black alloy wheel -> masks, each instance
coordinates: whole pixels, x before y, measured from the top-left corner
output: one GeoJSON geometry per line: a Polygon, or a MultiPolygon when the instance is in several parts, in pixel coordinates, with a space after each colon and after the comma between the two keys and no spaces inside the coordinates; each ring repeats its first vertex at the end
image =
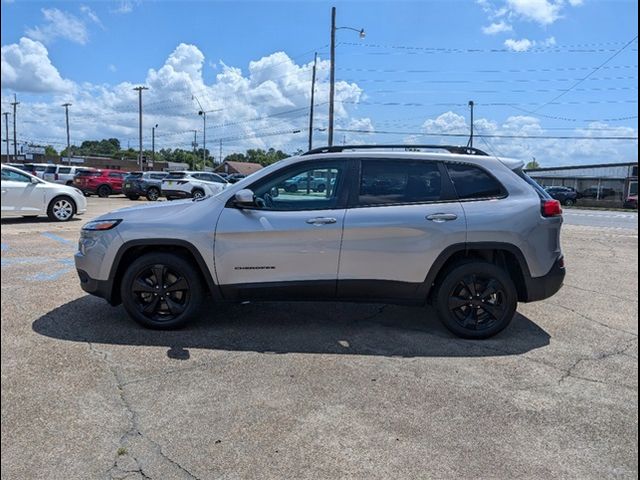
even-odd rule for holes
{"type": "Polygon", "coordinates": [[[121,287],[121,295],[124,307],[132,318],[143,325],[151,328],[164,329],[176,328],[185,324],[198,311],[202,298],[202,287],[199,274],[190,262],[181,256],[169,253],[152,253],[144,255],[133,262],[125,273],[121,287]]]}
{"type": "Polygon", "coordinates": [[[469,338],[486,338],[494,335],[504,329],[510,322],[514,316],[517,305],[517,294],[514,283],[507,273],[495,264],[478,261],[460,264],[449,271],[439,286],[437,293],[437,306],[440,317],[446,327],[458,336],[469,338]]]}
{"type": "Polygon", "coordinates": [[[147,190],[146,197],[148,201],[156,201],[159,199],[160,195],[160,191],[157,187],[152,187],[147,190]]]}

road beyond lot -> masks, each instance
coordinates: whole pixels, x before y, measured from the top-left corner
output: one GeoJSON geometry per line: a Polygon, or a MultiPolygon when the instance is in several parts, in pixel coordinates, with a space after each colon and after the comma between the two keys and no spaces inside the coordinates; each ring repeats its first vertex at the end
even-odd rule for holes
{"type": "Polygon", "coordinates": [[[638,212],[631,210],[625,211],[596,210],[573,208],[565,208],[564,212],[565,222],[568,225],[577,225],[593,227],[624,229],[633,229],[637,230],[638,226],[638,212]]]}
{"type": "Polygon", "coordinates": [[[455,338],[440,325],[433,310],[395,306],[322,303],[287,303],[211,306],[198,322],[179,332],[146,331],[128,320],[123,309],[82,293],[71,262],[81,225],[95,215],[133,203],[123,198],[100,199],[91,196],[86,217],[64,224],[19,219],[2,222],[2,479],[38,479],[151,478],[155,479],[278,478],[425,478],[446,479],[513,478],[636,479],[638,472],[638,228],[616,229],[566,224],[563,241],[568,267],[566,285],[557,296],[540,303],[520,305],[520,313],[506,331],[487,341],[468,341],[455,338]]]}

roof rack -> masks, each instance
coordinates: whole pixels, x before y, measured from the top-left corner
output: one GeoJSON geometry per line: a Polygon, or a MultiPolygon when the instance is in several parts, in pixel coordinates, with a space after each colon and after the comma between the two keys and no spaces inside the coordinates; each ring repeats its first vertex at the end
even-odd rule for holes
{"type": "Polygon", "coordinates": [[[351,145],[329,146],[314,148],[301,155],[307,155],[323,153],[339,153],[348,150],[362,150],[385,149],[399,148],[404,150],[411,149],[434,149],[445,150],[452,154],[490,156],[487,153],[477,148],[464,146],[445,145],[423,144],[416,145],[412,144],[394,144],[368,145],[351,145]]]}

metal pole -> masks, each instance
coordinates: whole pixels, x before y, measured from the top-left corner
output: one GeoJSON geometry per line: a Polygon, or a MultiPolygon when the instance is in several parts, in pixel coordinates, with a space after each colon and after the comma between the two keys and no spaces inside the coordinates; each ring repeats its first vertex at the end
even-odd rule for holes
{"type": "Polygon", "coordinates": [[[330,81],[329,104],[329,114],[328,137],[328,146],[333,146],[334,114],[334,107],[335,85],[335,44],[336,22],[336,7],[332,7],[331,20],[331,30],[330,53],[330,81]]]}
{"type": "Polygon", "coordinates": [[[203,111],[203,144],[203,171],[205,170],[206,162],[206,112],[203,111]]]}
{"type": "Polygon", "coordinates": [[[474,101],[469,101],[470,113],[470,130],[469,147],[473,148],[474,130],[474,101]]]}
{"type": "Polygon", "coordinates": [[[314,62],[312,72],[311,95],[310,107],[309,130],[309,134],[308,149],[310,150],[312,149],[313,137],[314,107],[315,85],[316,79],[317,57],[317,51],[314,55],[314,62]]]}
{"type": "Polygon", "coordinates": [[[5,134],[6,148],[6,162],[10,162],[10,146],[9,148],[10,143],[9,136],[9,112],[8,112],[3,113],[3,114],[5,118],[5,128],[6,136],[5,134]]]}
{"type": "Polygon", "coordinates": [[[66,103],[62,105],[65,109],[66,123],[67,145],[67,155],[68,163],[70,166],[71,162],[70,138],[69,123],[69,118],[68,107],[72,105],[70,103],[66,103]]]}
{"type": "Polygon", "coordinates": [[[14,162],[17,162],[17,144],[16,123],[16,108],[18,104],[19,106],[19,102],[17,102],[16,94],[14,94],[14,100],[11,104],[13,108],[13,134],[14,156],[14,162]]]}
{"type": "Polygon", "coordinates": [[[143,170],[143,153],[142,130],[142,91],[149,89],[143,86],[139,86],[134,88],[134,90],[138,91],[139,99],[139,163],[138,161],[140,170],[143,170]]]}
{"type": "Polygon", "coordinates": [[[153,128],[152,126],[152,161],[155,165],[155,129],[157,126],[156,124],[153,128]]]}
{"type": "Polygon", "coordinates": [[[222,156],[222,139],[220,139],[219,142],[219,164],[222,164],[223,161],[222,156]]]}

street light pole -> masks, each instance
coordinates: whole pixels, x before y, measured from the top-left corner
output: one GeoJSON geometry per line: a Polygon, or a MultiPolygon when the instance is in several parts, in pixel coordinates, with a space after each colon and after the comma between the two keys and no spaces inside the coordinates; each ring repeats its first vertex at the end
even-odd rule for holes
{"type": "Polygon", "coordinates": [[[313,133],[314,111],[315,85],[316,79],[317,57],[317,51],[314,55],[314,61],[312,73],[311,93],[310,98],[311,99],[310,104],[309,134],[308,149],[311,150],[313,141],[313,133]]]}
{"type": "Polygon", "coordinates": [[[6,133],[5,137],[6,145],[6,162],[10,162],[10,149],[9,144],[10,146],[9,133],[9,112],[6,112],[2,114],[5,118],[5,129],[6,133]]]}
{"type": "Polygon", "coordinates": [[[72,105],[71,103],[66,103],[62,105],[65,109],[66,123],[67,148],[67,158],[68,162],[67,162],[70,166],[71,162],[70,140],[69,123],[69,116],[68,107],[72,105]]]}
{"type": "Polygon", "coordinates": [[[469,101],[468,106],[469,104],[470,112],[470,136],[468,144],[469,147],[473,148],[474,130],[474,101],[469,101]]]}
{"type": "Polygon", "coordinates": [[[335,38],[336,30],[343,29],[351,30],[357,32],[362,40],[365,36],[365,32],[364,29],[358,29],[350,27],[336,27],[336,7],[332,7],[331,18],[330,56],[330,81],[329,104],[329,114],[328,137],[328,146],[333,146],[334,126],[334,109],[335,87],[335,38]]]}
{"type": "Polygon", "coordinates": [[[140,170],[144,170],[143,165],[143,152],[142,131],[143,133],[142,126],[142,91],[148,89],[148,87],[140,86],[133,89],[138,92],[139,98],[139,166],[140,170]]]}
{"type": "Polygon", "coordinates": [[[203,170],[205,170],[206,162],[206,113],[204,110],[200,110],[199,113],[203,118],[203,170]]]}
{"type": "Polygon", "coordinates": [[[159,126],[156,123],[154,127],[152,127],[152,161],[155,165],[155,129],[159,126]]]}
{"type": "Polygon", "coordinates": [[[17,141],[16,124],[16,120],[17,106],[20,102],[17,101],[16,94],[14,94],[14,100],[11,104],[13,108],[13,133],[14,155],[14,162],[17,162],[17,141]]]}

